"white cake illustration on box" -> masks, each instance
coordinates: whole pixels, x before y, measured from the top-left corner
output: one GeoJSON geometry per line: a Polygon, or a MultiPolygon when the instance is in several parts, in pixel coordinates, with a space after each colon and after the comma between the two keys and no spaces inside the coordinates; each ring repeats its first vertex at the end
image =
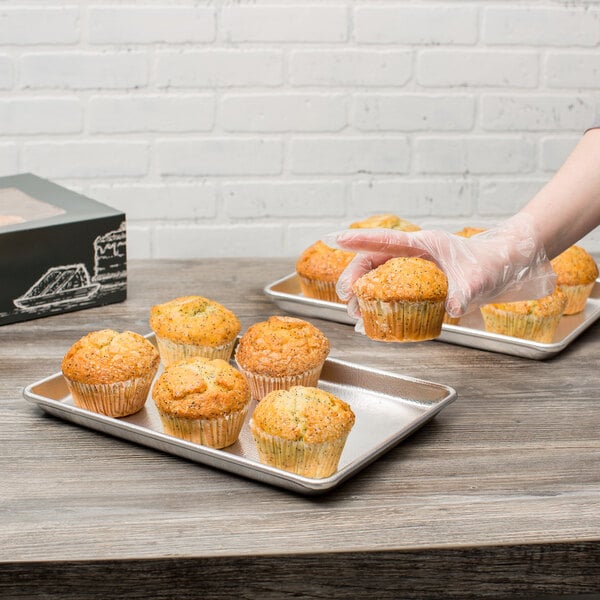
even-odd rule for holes
{"type": "Polygon", "coordinates": [[[17,307],[28,311],[87,300],[95,296],[101,284],[91,282],[88,271],[83,263],[54,267],[50,268],[26,293],[13,301],[17,307]]]}
{"type": "Polygon", "coordinates": [[[104,293],[109,293],[126,287],[126,239],[125,220],[118,229],[96,237],[94,241],[94,275],[91,277],[84,263],[57,266],[49,268],[21,297],[12,300],[16,307],[28,312],[46,312],[59,307],[63,309],[74,308],[88,303],[104,293]]]}
{"type": "Polygon", "coordinates": [[[126,237],[125,222],[123,222],[119,228],[104,235],[96,237],[94,241],[95,271],[92,281],[100,283],[104,287],[108,287],[112,289],[125,286],[126,282],[126,237]]]}

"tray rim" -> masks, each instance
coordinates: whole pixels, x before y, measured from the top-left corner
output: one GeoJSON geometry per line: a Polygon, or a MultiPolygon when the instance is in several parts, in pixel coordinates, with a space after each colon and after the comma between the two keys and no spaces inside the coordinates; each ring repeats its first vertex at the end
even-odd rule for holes
{"type": "MultiPolygon", "coordinates": [[[[45,412],[74,424],[192,461],[236,475],[308,495],[322,494],[335,488],[373,462],[431,420],[443,409],[457,399],[458,393],[451,386],[353,363],[345,360],[327,357],[326,361],[344,368],[350,368],[390,378],[422,385],[432,386],[444,391],[444,397],[434,403],[403,427],[394,435],[388,436],[373,447],[373,452],[356,459],[326,478],[317,479],[302,476],[237,455],[191,442],[130,422],[107,416],[75,406],[69,403],[38,394],[34,389],[56,380],[65,379],[60,371],[31,383],[24,388],[22,394],[26,401],[35,405],[45,412]],[[148,442],[159,441],[160,445],[148,442]],[[199,456],[208,460],[198,460],[199,456]]],[[[402,403],[417,403],[419,401],[386,395],[402,403]]]]}
{"type": "MultiPolygon", "coordinates": [[[[600,318],[600,301],[591,317],[580,324],[558,342],[544,343],[486,331],[480,329],[444,323],[442,327],[442,333],[434,340],[467,347],[503,353],[521,357],[542,360],[555,356],[563,350],[596,321],[600,318]],[[491,341],[495,347],[487,348],[480,344],[466,343],[464,338],[491,341]]],[[[283,302],[296,304],[313,308],[315,312],[321,308],[341,314],[338,322],[352,325],[356,323],[356,319],[348,315],[344,304],[305,297],[279,291],[272,288],[297,278],[297,273],[293,272],[272,282],[263,288],[263,293],[279,306],[283,302]]],[[[313,317],[328,320],[327,317],[313,313],[313,317]]],[[[594,282],[600,286],[600,277],[594,282]]]]}

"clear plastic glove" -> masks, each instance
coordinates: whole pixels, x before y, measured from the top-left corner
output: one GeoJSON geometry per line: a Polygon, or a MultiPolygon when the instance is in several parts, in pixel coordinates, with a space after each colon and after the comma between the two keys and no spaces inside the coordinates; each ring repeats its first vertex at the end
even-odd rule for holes
{"type": "Polygon", "coordinates": [[[453,317],[459,317],[473,309],[491,301],[502,302],[539,298],[551,293],[555,286],[556,277],[537,234],[533,219],[527,214],[519,213],[499,226],[469,238],[465,238],[440,230],[425,230],[409,233],[388,229],[352,229],[328,236],[324,241],[330,245],[357,252],[356,256],[340,277],[337,284],[337,293],[343,300],[349,300],[348,309],[349,314],[359,317],[358,306],[352,291],[352,284],[363,274],[396,256],[416,256],[432,260],[445,272],[448,280],[447,313],[453,317]]]}

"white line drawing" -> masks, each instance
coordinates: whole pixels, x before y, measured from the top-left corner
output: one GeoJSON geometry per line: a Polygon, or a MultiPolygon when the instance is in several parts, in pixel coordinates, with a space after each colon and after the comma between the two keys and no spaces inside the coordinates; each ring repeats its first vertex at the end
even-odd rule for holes
{"type": "Polygon", "coordinates": [[[98,291],[100,284],[91,282],[88,271],[83,263],[52,267],[21,296],[13,301],[17,307],[27,311],[43,311],[59,305],[63,306],[71,304],[76,305],[93,297],[98,291]]]}
{"type": "Polygon", "coordinates": [[[125,221],[123,221],[118,229],[111,231],[104,235],[97,236],[94,241],[94,274],[93,281],[102,284],[103,289],[109,287],[112,289],[124,286],[126,282],[126,238],[125,221]]]}
{"type": "Polygon", "coordinates": [[[43,313],[54,311],[58,308],[65,310],[88,304],[97,297],[126,287],[126,239],[125,220],[118,229],[96,237],[94,241],[94,275],[92,279],[84,263],[78,263],[51,267],[21,296],[13,300],[14,305],[23,311],[43,313]]]}

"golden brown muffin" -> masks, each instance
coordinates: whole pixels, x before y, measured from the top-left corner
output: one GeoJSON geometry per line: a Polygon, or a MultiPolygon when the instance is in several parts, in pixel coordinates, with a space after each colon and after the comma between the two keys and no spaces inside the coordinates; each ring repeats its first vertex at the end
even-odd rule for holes
{"type": "Polygon", "coordinates": [[[73,397],[75,405],[99,413],[115,417],[125,416],[139,411],[145,403],[150,386],[159,364],[159,354],[154,345],[141,335],[130,331],[119,332],[109,329],[89,333],[74,343],[64,356],[62,363],[62,373],[73,397]]]}
{"type": "Polygon", "coordinates": [[[258,400],[274,389],[286,389],[294,385],[316,385],[324,362],[329,353],[330,345],[325,335],[311,323],[298,318],[282,316],[272,316],[266,321],[255,323],[243,334],[236,349],[236,362],[249,383],[253,397],[258,400]]]}
{"type": "Polygon", "coordinates": [[[405,232],[418,231],[422,228],[405,219],[399,217],[393,214],[377,214],[358,221],[351,224],[349,228],[386,228],[405,231],[405,232]]]}
{"type": "MultiPolygon", "coordinates": [[[[462,237],[469,238],[483,232],[487,230],[483,228],[479,228],[467,226],[459,231],[455,232],[455,235],[462,237]]],[[[454,325],[458,325],[460,321],[460,317],[451,317],[446,313],[444,316],[443,323],[454,325]]]]}
{"type": "Polygon", "coordinates": [[[313,387],[294,386],[288,390],[276,390],[265,396],[255,409],[250,422],[250,428],[256,443],[260,461],[266,464],[308,477],[319,478],[328,477],[336,471],[347,437],[355,422],[355,415],[347,403],[326,391],[313,387]]]}
{"type": "Polygon", "coordinates": [[[455,232],[455,235],[468,238],[486,231],[487,230],[483,228],[479,228],[467,226],[459,231],[455,232]]]}
{"type": "Polygon", "coordinates": [[[247,412],[250,400],[250,391],[244,376],[227,362],[221,359],[208,359],[204,357],[195,357],[168,365],[157,379],[152,389],[152,397],[160,416],[165,433],[204,445],[219,448],[231,445],[237,440],[247,412]]]}
{"type": "Polygon", "coordinates": [[[452,317],[446,312],[445,312],[443,320],[443,324],[457,325],[460,323],[461,317],[452,317]]]}
{"type": "Polygon", "coordinates": [[[156,335],[158,347],[164,365],[195,356],[203,356],[209,358],[221,358],[226,360],[230,358],[237,336],[241,329],[240,322],[234,313],[217,302],[201,296],[185,296],[151,307],[149,325],[156,335]]]}
{"type": "Polygon", "coordinates": [[[486,331],[522,338],[544,343],[551,343],[567,302],[567,297],[558,287],[552,294],[538,299],[504,303],[493,303],[482,306],[480,310],[483,317],[486,331]]]}
{"type": "Polygon", "coordinates": [[[417,257],[398,257],[390,260],[359,278],[353,286],[363,320],[366,334],[370,338],[381,341],[418,341],[432,339],[440,334],[445,310],[444,306],[447,293],[447,277],[433,262],[417,257]]]}
{"type": "Polygon", "coordinates": [[[330,247],[321,241],[317,241],[302,252],[296,264],[296,268],[302,292],[304,296],[332,302],[344,303],[337,294],[335,288],[338,278],[354,257],[356,253],[330,247]]]}
{"type": "Polygon", "coordinates": [[[574,245],[568,248],[550,262],[557,275],[556,285],[567,295],[567,304],[564,310],[565,315],[575,314],[583,310],[599,274],[598,266],[592,256],[582,247],[574,245]]]}

